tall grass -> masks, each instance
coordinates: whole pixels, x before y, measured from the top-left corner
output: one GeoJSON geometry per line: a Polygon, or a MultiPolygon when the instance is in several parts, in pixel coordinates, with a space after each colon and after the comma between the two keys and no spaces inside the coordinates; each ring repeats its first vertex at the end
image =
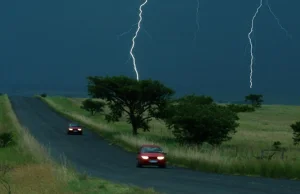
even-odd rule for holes
{"type": "MultiPolygon", "coordinates": [[[[54,162],[49,155],[50,150],[40,145],[33,136],[31,136],[28,130],[20,125],[12,109],[11,105],[7,96],[4,95],[0,97],[0,132],[13,132],[17,141],[17,145],[3,149],[0,148],[0,165],[2,164],[12,166],[12,170],[8,173],[8,177],[3,177],[8,180],[12,194],[22,194],[26,193],[33,194],[73,194],[96,193],[119,194],[132,194],[136,193],[140,194],[153,194],[158,193],[151,189],[146,190],[135,187],[128,187],[130,186],[116,184],[103,180],[81,175],[69,167],[67,159],[63,155],[61,161],[57,162],[54,162]]],[[[7,191],[0,183],[0,193],[3,194],[7,193],[7,191]]]]}
{"type": "Polygon", "coordinates": [[[293,145],[292,138],[292,131],[289,126],[299,118],[300,110],[300,106],[266,105],[255,112],[239,114],[240,120],[240,125],[236,133],[230,141],[226,142],[219,148],[214,148],[208,145],[190,147],[179,145],[170,131],[166,129],[164,123],[157,121],[150,122],[151,132],[142,133],[137,137],[131,136],[131,126],[126,123],[124,118],[119,123],[110,124],[106,123],[103,115],[99,114],[95,116],[91,116],[79,107],[84,99],[59,97],[48,97],[43,99],[48,105],[63,115],[78,121],[96,131],[96,132],[128,150],[135,152],[138,146],[147,143],[159,144],[167,151],[170,162],[179,166],[187,167],[203,171],[244,175],[272,177],[296,179],[300,178],[300,161],[299,148],[293,145]],[[270,160],[266,159],[261,159],[262,154],[265,156],[272,152],[264,151],[273,149],[272,144],[276,141],[280,141],[286,150],[282,159],[281,152],[275,152],[275,154],[270,160]]]}

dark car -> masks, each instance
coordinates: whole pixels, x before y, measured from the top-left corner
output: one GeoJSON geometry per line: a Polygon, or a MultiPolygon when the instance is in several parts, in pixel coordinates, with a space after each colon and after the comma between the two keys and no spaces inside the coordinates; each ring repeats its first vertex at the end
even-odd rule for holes
{"type": "Polygon", "coordinates": [[[82,128],[79,124],[75,123],[70,123],[68,127],[67,135],[68,133],[68,135],[72,134],[76,134],[81,135],[83,134],[82,128]]]}
{"type": "Polygon", "coordinates": [[[138,167],[149,166],[157,166],[161,168],[166,168],[166,153],[164,153],[161,147],[156,145],[142,145],[139,150],[138,153],[137,158],[137,162],[136,166],[138,167]]]}

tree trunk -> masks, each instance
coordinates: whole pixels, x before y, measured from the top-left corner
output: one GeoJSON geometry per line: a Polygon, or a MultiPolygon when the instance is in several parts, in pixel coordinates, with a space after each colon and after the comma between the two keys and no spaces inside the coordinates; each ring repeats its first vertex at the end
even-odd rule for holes
{"type": "Polygon", "coordinates": [[[131,111],[130,118],[132,126],[132,132],[135,137],[138,133],[137,132],[138,129],[135,116],[133,112],[134,111],[131,111]]]}
{"type": "Polygon", "coordinates": [[[137,128],[135,124],[133,122],[132,125],[132,131],[134,136],[137,136],[138,132],[137,134],[137,128]]]}

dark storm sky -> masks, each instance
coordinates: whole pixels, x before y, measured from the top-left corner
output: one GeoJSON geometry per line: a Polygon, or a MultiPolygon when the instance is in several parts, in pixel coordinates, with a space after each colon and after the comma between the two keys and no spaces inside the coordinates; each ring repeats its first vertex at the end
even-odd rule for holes
{"type": "MultiPolygon", "coordinates": [[[[284,27],[292,34],[293,38],[289,39],[265,6],[260,11],[255,22],[255,29],[254,36],[256,61],[254,65],[253,82],[253,88],[249,90],[249,69],[250,61],[249,48],[245,51],[248,41],[247,34],[250,29],[251,19],[260,0],[200,0],[199,18],[200,28],[196,41],[192,41],[196,30],[196,0],[150,0],[144,8],[142,29],[136,43],[135,55],[141,79],[150,78],[160,80],[176,90],[180,94],[193,93],[211,95],[217,100],[242,100],[243,96],[251,92],[264,94],[266,100],[270,103],[300,103],[299,76],[300,67],[299,50],[300,52],[299,0],[269,0],[270,5],[284,27]],[[147,35],[146,30],[151,36],[147,35]]],[[[0,3],[0,39],[1,91],[11,94],[32,94],[46,92],[53,94],[67,94],[82,95],[86,94],[86,75],[118,75],[122,74],[135,77],[131,60],[126,64],[135,28],[129,33],[118,39],[118,35],[130,29],[138,20],[138,8],[141,0],[18,0],[2,1],[0,3]]]]}

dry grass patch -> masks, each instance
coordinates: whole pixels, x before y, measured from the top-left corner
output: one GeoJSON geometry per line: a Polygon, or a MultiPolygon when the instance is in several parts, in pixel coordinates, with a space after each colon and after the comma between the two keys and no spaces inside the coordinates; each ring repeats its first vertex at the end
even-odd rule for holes
{"type": "Polygon", "coordinates": [[[67,193],[71,193],[64,190],[65,184],[66,183],[57,181],[56,175],[53,171],[53,166],[49,164],[28,164],[26,165],[18,166],[14,168],[10,174],[10,180],[12,189],[12,193],[17,194],[22,194],[26,193],[35,194],[47,194],[62,193],[60,194],[67,193]]]}

